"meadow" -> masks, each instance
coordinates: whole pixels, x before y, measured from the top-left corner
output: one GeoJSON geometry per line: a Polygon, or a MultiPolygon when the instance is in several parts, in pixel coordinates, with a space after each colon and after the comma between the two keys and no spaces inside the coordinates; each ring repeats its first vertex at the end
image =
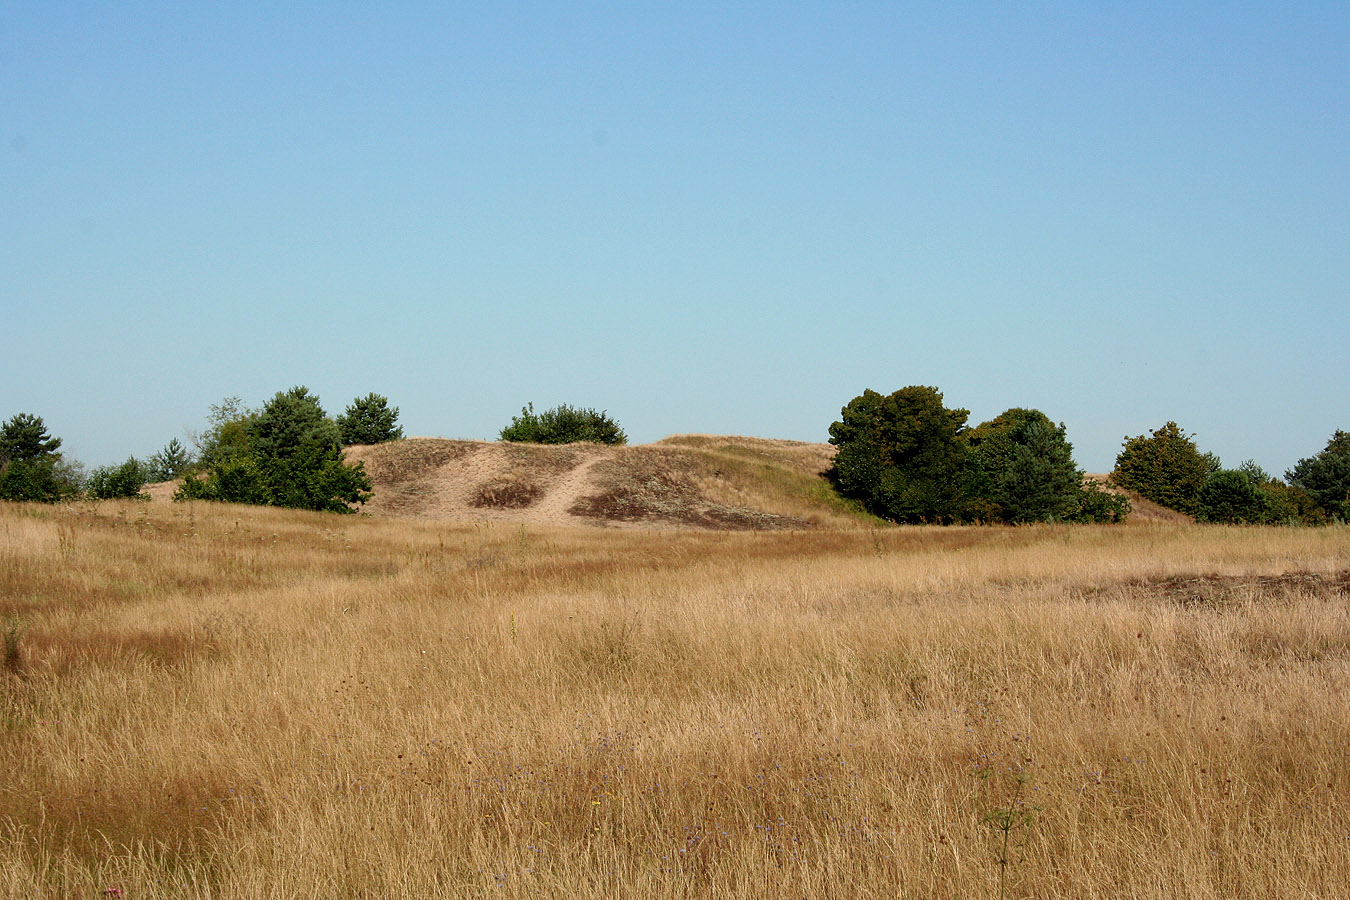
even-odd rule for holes
{"type": "Polygon", "coordinates": [[[627,897],[674,898],[1336,898],[1350,895],[1350,530],[1181,525],[809,529],[750,532],[562,527],[345,517],[248,507],[120,501],[52,507],[0,503],[0,898],[627,897]]]}

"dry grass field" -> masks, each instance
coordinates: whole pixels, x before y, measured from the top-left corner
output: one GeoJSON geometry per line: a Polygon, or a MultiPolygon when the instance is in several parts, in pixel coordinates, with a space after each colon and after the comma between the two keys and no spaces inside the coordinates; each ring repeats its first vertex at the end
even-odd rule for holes
{"type": "Polygon", "coordinates": [[[0,898],[631,897],[656,898],[1333,898],[1350,896],[1350,530],[1231,528],[1159,523],[1104,527],[671,530],[355,517],[200,504],[110,502],[62,507],[0,505],[0,898]]]}

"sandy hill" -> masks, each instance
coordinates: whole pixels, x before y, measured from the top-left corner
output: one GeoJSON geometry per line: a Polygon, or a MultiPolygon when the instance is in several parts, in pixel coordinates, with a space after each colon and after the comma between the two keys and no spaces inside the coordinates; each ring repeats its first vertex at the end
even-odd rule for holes
{"type": "Polygon", "coordinates": [[[525,523],[614,525],[649,528],[688,527],[739,530],[797,529],[824,526],[854,526],[867,520],[854,507],[836,498],[821,474],[829,467],[834,448],[829,445],[758,438],[682,435],[645,445],[618,447],[584,444],[557,446],[420,438],[347,449],[347,460],[363,462],[375,486],[374,497],[364,510],[374,515],[474,521],[499,520],[525,523]]]}
{"type": "MultiPolygon", "coordinates": [[[[620,447],[583,444],[556,446],[415,437],[385,444],[347,447],[346,459],[363,463],[374,484],[374,497],[362,510],[372,515],[458,521],[499,521],[540,524],[578,524],[649,528],[698,528],[728,530],[782,530],[821,527],[869,527],[878,522],[835,494],[822,474],[831,466],[834,448],[828,444],[732,436],[676,435],[652,444],[620,447]]],[[[1125,490],[1133,505],[1131,523],[1184,522],[1190,519],[1125,490]]],[[[176,485],[167,482],[145,488],[154,500],[169,500],[176,485]]],[[[1104,484],[1106,475],[1087,476],[1104,484]]]]}

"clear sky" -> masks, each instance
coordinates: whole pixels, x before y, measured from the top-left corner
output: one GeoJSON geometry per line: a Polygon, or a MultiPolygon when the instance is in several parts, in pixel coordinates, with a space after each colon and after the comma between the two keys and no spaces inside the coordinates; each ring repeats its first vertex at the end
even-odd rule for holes
{"type": "Polygon", "coordinates": [[[1322,449],[1335,428],[1350,429],[1350,10],[1347,2],[733,3],[562,2],[418,3],[59,3],[16,0],[0,5],[0,418],[34,412],[88,466],[149,454],[204,423],[209,405],[236,394],[255,407],[291,385],[306,384],[333,414],[371,390],[389,397],[409,435],[490,438],[527,402],[606,408],[638,443],[689,431],[824,441],[843,404],[863,390],[934,384],[976,424],[1012,406],[1036,407],[1067,426],[1080,466],[1109,471],[1123,438],[1175,420],[1230,466],[1252,457],[1275,474],[1322,449]]]}

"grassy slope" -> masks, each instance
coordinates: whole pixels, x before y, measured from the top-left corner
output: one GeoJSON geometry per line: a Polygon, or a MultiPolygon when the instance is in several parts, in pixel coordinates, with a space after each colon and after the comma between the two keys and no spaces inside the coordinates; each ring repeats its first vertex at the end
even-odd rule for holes
{"type": "Polygon", "coordinates": [[[1350,530],[1173,526],[829,530],[745,533],[558,528],[329,516],[230,505],[110,503],[51,508],[0,504],[0,621],[11,636],[0,685],[0,897],[262,898],[331,896],[654,897],[978,897],[1007,896],[1187,898],[1343,897],[1350,893],[1350,732],[1342,692],[1350,676],[1350,530]],[[999,820],[1012,823],[1007,868],[1000,867],[999,820]]]}

